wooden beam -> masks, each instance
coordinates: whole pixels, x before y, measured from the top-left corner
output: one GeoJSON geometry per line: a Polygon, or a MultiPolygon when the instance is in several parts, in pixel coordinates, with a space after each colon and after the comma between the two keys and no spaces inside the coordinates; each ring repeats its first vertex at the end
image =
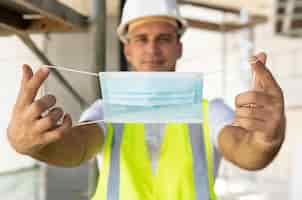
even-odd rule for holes
{"type": "Polygon", "coordinates": [[[259,22],[252,21],[249,23],[244,24],[236,22],[228,22],[218,23],[200,20],[192,19],[188,19],[188,18],[186,19],[189,25],[189,27],[201,29],[206,30],[221,32],[231,32],[238,31],[244,28],[251,28],[257,25],[259,22]]]}
{"type": "Polygon", "coordinates": [[[56,21],[50,20],[46,18],[43,18],[39,20],[33,20],[26,30],[24,30],[25,32],[29,34],[32,33],[47,33],[54,32],[59,33],[78,32],[84,32],[88,30],[88,27],[83,28],[81,27],[75,26],[77,27],[71,26],[67,26],[56,21]]]}
{"type": "Polygon", "coordinates": [[[235,0],[232,1],[226,0],[181,0],[179,1],[180,5],[190,5],[195,7],[199,7],[217,10],[220,11],[239,15],[242,9],[246,9],[250,14],[252,16],[264,17],[268,17],[268,10],[274,8],[272,3],[270,1],[266,0],[256,1],[258,3],[254,3],[248,0],[235,1],[235,0]],[[267,3],[264,2],[269,2],[267,3]]]}
{"type": "MultiPolygon", "coordinates": [[[[73,9],[83,15],[87,16],[91,16],[92,6],[95,6],[92,0],[56,0],[59,2],[73,9]]],[[[120,2],[115,0],[111,2],[115,2],[119,3],[120,2]]],[[[106,7],[109,9],[110,9],[110,7],[106,7]]]]}
{"type": "MultiPolygon", "coordinates": [[[[180,0],[180,5],[190,5],[192,6],[205,8],[212,9],[233,14],[240,15],[240,9],[229,7],[218,5],[202,2],[196,2],[180,0]]],[[[259,15],[251,14],[250,18],[251,20],[251,24],[262,24],[268,22],[269,19],[268,16],[263,15],[259,15]]],[[[218,24],[210,22],[206,22],[204,21],[201,23],[208,23],[208,27],[207,25],[205,26],[210,28],[210,29],[214,28],[216,30],[218,24]]],[[[234,25],[230,24],[231,28],[230,26],[231,31],[233,29],[238,30],[237,25],[234,25]]],[[[247,26],[242,26],[242,28],[246,27],[247,26]]],[[[221,25],[218,26],[221,27],[221,25]]]]}
{"type": "Polygon", "coordinates": [[[6,9],[2,7],[0,7],[0,23],[9,25],[19,29],[25,29],[29,24],[28,22],[23,20],[22,15],[21,15],[18,13],[13,12],[6,9]]]}
{"type": "Polygon", "coordinates": [[[84,27],[88,25],[88,17],[82,15],[78,13],[71,8],[58,2],[55,0],[10,0],[14,3],[18,5],[34,11],[41,14],[41,15],[58,22],[59,22],[66,25],[64,26],[75,26],[84,27]]]}
{"type": "Polygon", "coordinates": [[[70,8],[64,5],[59,3],[55,0],[6,0],[0,2],[0,23],[1,27],[0,31],[0,35],[4,35],[16,33],[18,34],[22,33],[26,34],[33,33],[62,32],[78,32],[87,31],[88,27],[88,17],[79,14],[70,8]]]}
{"type": "Polygon", "coordinates": [[[182,0],[180,1],[180,5],[189,5],[197,7],[201,7],[205,8],[212,9],[220,11],[232,13],[239,14],[240,12],[239,10],[234,8],[222,6],[217,5],[213,4],[206,3],[202,2],[197,2],[199,3],[195,2],[182,0]]]}
{"type": "Polygon", "coordinates": [[[69,26],[62,25],[62,24],[56,21],[53,21],[46,18],[43,18],[39,20],[34,20],[30,21],[28,20],[29,25],[27,25],[25,29],[14,26],[7,23],[2,23],[0,17],[0,36],[5,36],[15,34],[27,34],[44,33],[48,33],[52,32],[53,33],[57,33],[86,32],[88,29],[88,27],[84,28],[69,26]]]}

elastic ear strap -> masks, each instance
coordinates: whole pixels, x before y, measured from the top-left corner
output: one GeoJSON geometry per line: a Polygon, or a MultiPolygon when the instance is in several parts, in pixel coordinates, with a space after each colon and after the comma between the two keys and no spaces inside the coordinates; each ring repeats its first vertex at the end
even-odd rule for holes
{"type": "Polygon", "coordinates": [[[66,71],[78,73],[86,75],[94,76],[98,77],[99,75],[100,74],[84,71],[71,69],[69,68],[55,66],[51,66],[45,65],[45,67],[59,70],[60,71],[66,71]]]}

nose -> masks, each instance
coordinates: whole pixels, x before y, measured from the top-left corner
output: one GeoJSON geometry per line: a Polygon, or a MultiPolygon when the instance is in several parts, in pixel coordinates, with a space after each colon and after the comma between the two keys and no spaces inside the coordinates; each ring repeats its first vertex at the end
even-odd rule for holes
{"type": "Polygon", "coordinates": [[[150,55],[158,55],[160,52],[160,50],[158,42],[157,42],[154,40],[150,40],[146,46],[146,52],[150,55]]]}

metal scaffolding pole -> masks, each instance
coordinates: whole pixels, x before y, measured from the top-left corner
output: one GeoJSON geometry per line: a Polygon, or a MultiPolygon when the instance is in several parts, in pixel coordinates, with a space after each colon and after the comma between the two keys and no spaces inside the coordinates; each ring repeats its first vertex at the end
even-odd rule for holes
{"type": "Polygon", "coordinates": [[[106,23],[107,19],[106,12],[106,0],[93,0],[92,24],[94,31],[95,52],[94,56],[95,66],[96,66],[98,71],[105,71],[106,69],[106,23]]]}
{"type": "MultiPolygon", "coordinates": [[[[107,20],[106,9],[106,0],[92,0],[92,9],[93,7],[92,14],[92,29],[94,37],[94,45],[95,50],[94,57],[94,65],[96,69],[98,72],[102,71],[106,71],[106,24],[107,20]]],[[[98,177],[98,169],[96,160],[90,162],[90,165],[88,181],[88,198],[92,197],[96,189],[98,177]]],[[[99,88],[98,92],[100,92],[101,87],[99,82],[99,88]]],[[[98,95],[101,96],[101,94],[98,95]]]]}

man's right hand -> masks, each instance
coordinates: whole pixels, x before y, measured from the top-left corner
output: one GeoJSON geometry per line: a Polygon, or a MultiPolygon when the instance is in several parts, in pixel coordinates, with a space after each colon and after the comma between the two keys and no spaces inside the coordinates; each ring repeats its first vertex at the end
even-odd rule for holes
{"type": "Polygon", "coordinates": [[[55,107],[56,99],[53,95],[48,95],[36,100],[36,97],[39,89],[43,83],[47,78],[49,74],[49,68],[40,68],[34,75],[32,69],[27,65],[23,65],[23,74],[20,91],[15,105],[13,109],[12,117],[7,130],[8,139],[13,148],[19,153],[31,156],[34,156],[40,152],[44,147],[61,139],[64,135],[69,133],[72,126],[72,121],[70,115],[65,115],[63,119],[63,123],[59,125],[56,123],[63,117],[64,113],[62,109],[58,107],[55,107]],[[48,112],[44,117],[44,114],[47,110],[48,112]]]}

